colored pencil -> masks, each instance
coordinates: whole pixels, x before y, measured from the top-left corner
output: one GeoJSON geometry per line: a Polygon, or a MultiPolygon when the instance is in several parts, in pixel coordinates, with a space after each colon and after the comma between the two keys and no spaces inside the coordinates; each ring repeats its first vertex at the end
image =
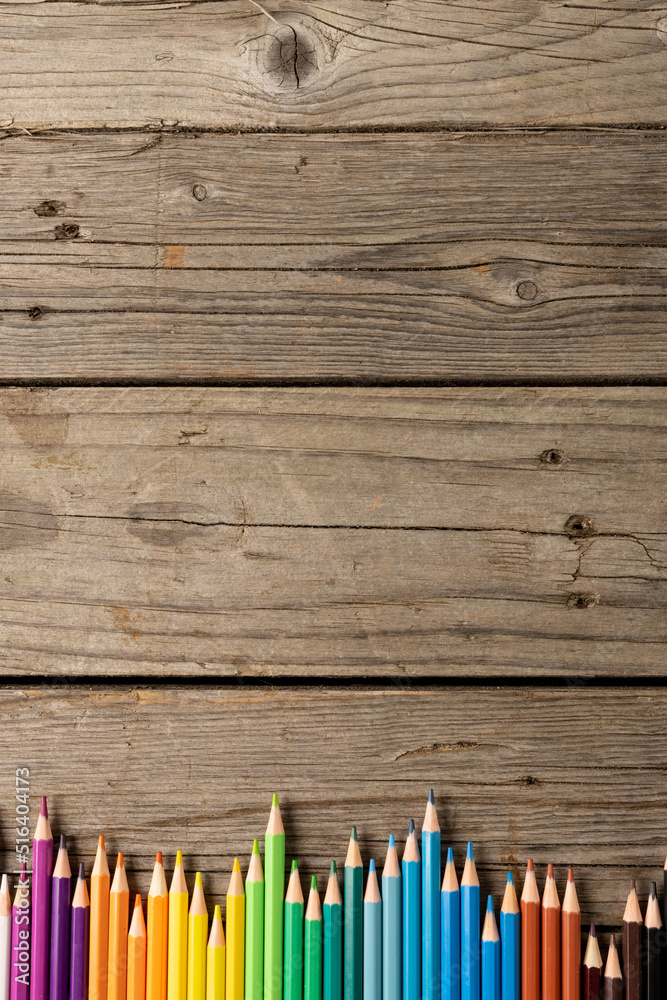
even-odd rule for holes
{"type": "Polygon", "coordinates": [[[311,885],[305,915],[304,946],[304,1000],[322,1000],[322,912],[317,884],[317,879],[314,874],[311,879],[311,885]]]}
{"type": "Polygon", "coordinates": [[[86,884],[84,866],[82,862],[79,867],[78,876],[72,901],[71,916],[70,955],[70,975],[69,1000],[88,1000],[89,971],[90,929],[90,901],[86,884]]]}
{"type": "Polygon", "coordinates": [[[461,1000],[479,1000],[480,992],[480,889],[474,860],[472,843],[468,842],[466,860],[461,882],[461,1000]]]}
{"type": "Polygon", "coordinates": [[[206,974],[208,930],[208,916],[205,899],[201,872],[197,871],[188,916],[187,988],[187,1000],[205,1000],[206,992],[206,974]]]}
{"type": "Polygon", "coordinates": [[[226,896],[226,985],[225,990],[226,1000],[243,1000],[244,994],[245,915],[245,902],[244,889],[239,860],[235,857],[226,896]]]}
{"type": "Polygon", "coordinates": [[[30,892],[26,862],[22,862],[19,880],[12,908],[12,956],[10,994],[10,1000],[28,1000],[30,992],[30,939],[31,919],[30,892]]]}
{"type": "Polygon", "coordinates": [[[453,858],[453,849],[449,847],[441,891],[441,1000],[460,1000],[461,945],[460,940],[460,918],[461,912],[460,891],[453,858]]]}
{"type": "Polygon", "coordinates": [[[501,968],[502,972],[501,989],[502,1000],[521,1000],[521,917],[512,874],[509,871],[500,916],[501,957],[501,968]]]}
{"type": "Polygon", "coordinates": [[[493,906],[493,899],[490,894],[487,899],[487,906],[481,938],[481,994],[482,1000],[501,1000],[501,943],[495,918],[493,906]]]}
{"type": "Polygon", "coordinates": [[[151,883],[147,899],[147,953],[146,990],[147,1000],[166,1000],[167,990],[167,966],[169,926],[168,919],[168,890],[164,870],[162,852],[157,852],[151,883]]]}
{"type": "Polygon", "coordinates": [[[323,909],[323,1000],[342,1000],[343,913],[343,908],[335,862],[332,860],[323,909]]]}
{"type": "Polygon", "coordinates": [[[553,864],[549,864],[542,900],[542,1000],[560,1000],[561,978],[561,942],[560,938],[561,922],[561,907],[554,876],[553,864]]]}
{"type": "Polygon", "coordinates": [[[179,849],[176,856],[175,866],[169,893],[168,908],[168,948],[167,993],[168,1000],[186,1000],[187,994],[188,913],[188,892],[184,872],[182,854],[179,849]]]}
{"type": "Polygon", "coordinates": [[[265,911],[264,934],[264,1000],[281,1000],[282,994],[283,964],[283,933],[285,861],[285,835],[277,797],[274,793],[272,806],[265,837],[265,911]]]}
{"type": "Polygon", "coordinates": [[[632,879],[622,923],[622,949],[625,980],[625,1000],[642,1000],[642,965],[641,960],[643,929],[643,921],[635,886],[635,881],[632,879]]]}
{"type": "Polygon", "coordinates": [[[220,912],[220,907],[216,905],[211,923],[211,930],[206,948],[206,1000],[225,1000],[226,955],[225,934],[222,928],[222,916],[220,912]]]}
{"type": "Polygon", "coordinates": [[[206,1000],[225,1000],[226,956],[226,946],[222,922],[220,905],[215,905],[207,949],[206,1000]]]}
{"type": "Polygon", "coordinates": [[[50,1000],[68,1000],[69,994],[70,930],[71,871],[67,851],[65,835],[61,835],[59,849],[52,876],[51,891],[51,927],[49,989],[50,1000]]]}
{"type": "Polygon", "coordinates": [[[363,903],[363,996],[364,1000],[382,1000],[382,903],[375,865],[375,861],[370,859],[366,888],[363,903]]]}
{"type": "Polygon", "coordinates": [[[440,1000],[441,994],[440,967],[441,932],[440,922],[441,914],[440,886],[441,880],[441,834],[435,804],[433,789],[430,788],[422,830],[421,845],[422,867],[422,988],[423,1000],[440,1000]]]}
{"type": "Polygon", "coordinates": [[[421,1000],[421,860],[415,830],[414,821],[410,820],[407,840],[405,846],[402,861],[402,881],[403,897],[402,920],[403,942],[403,991],[402,1000],[421,1000]]]}
{"type": "Polygon", "coordinates": [[[602,992],[602,982],[603,964],[596,932],[595,924],[591,923],[583,964],[583,1000],[601,1000],[602,992]]]}
{"type": "Polygon", "coordinates": [[[106,854],[104,836],[100,835],[94,864],[91,876],[90,901],[90,942],[89,965],[89,1000],[107,1000],[109,925],[110,886],[110,876],[106,854]]]}
{"type": "Polygon", "coordinates": [[[344,1000],[362,1000],[363,976],[363,956],[362,952],[363,930],[363,866],[358,843],[356,827],[352,826],[344,870],[344,1000]]]}
{"type": "Polygon", "coordinates": [[[575,886],[573,870],[570,866],[561,912],[561,982],[562,1000],[579,1000],[580,996],[581,970],[581,913],[575,886]]]}
{"type": "Polygon", "coordinates": [[[604,1000],[623,1000],[623,980],[618,953],[615,942],[615,936],[611,934],[606,966],[604,972],[604,1000]]]}
{"type": "Polygon", "coordinates": [[[107,1000],[125,1000],[127,981],[127,944],[129,913],[129,890],[122,852],[119,852],[113,880],[110,890],[109,915],[108,979],[107,1000]]]}
{"type": "Polygon", "coordinates": [[[7,874],[3,874],[0,889],[0,1000],[9,1000],[11,975],[11,946],[12,924],[12,908],[7,874]]]}
{"type": "Polygon", "coordinates": [[[297,861],[293,860],[291,872],[285,899],[284,910],[284,979],[283,990],[284,1000],[302,1000],[303,994],[303,942],[304,900],[300,880],[297,861]]]}
{"type": "Polygon", "coordinates": [[[30,1000],[48,1000],[49,994],[50,939],[51,909],[51,881],[53,862],[53,839],[49,822],[46,797],[42,796],[39,816],[33,841],[32,904],[31,943],[30,1000]]]}
{"type": "Polygon", "coordinates": [[[264,927],[264,912],[265,886],[258,841],[255,838],[245,884],[245,980],[244,993],[246,1000],[263,1000],[264,927]]]}
{"type": "Polygon", "coordinates": [[[142,906],[141,895],[137,893],[132,918],[128,933],[127,956],[127,1000],[145,1000],[146,996],[147,935],[142,906]]]}
{"type": "Polygon", "coordinates": [[[521,917],[521,1000],[540,1000],[541,979],[540,974],[541,964],[540,934],[541,926],[541,904],[532,859],[528,859],[525,879],[520,903],[521,917]]]}
{"type": "Polygon", "coordinates": [[[390,835],[385,863],[382,874],[383,952],[382,979],[382,990],[383,1000],[401,1000],[402,970],[402,936],[401,929],[402,885],[401,872],[394,837],[390,835]]]}
{"type": "Polygon", "coordinates": [[[661,991],[663,951],[663,928],[657,896],[656,883],[651,881],[649,898],[646,911],[645,922],[645,946],[644,950],[645,958],[645,994],[646,1000],[662,1000],[661,991]]]}

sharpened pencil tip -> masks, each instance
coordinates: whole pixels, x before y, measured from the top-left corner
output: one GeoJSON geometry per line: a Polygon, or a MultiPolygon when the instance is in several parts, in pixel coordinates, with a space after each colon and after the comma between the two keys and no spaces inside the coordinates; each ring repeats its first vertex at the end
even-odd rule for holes
{"type": "Polygon", "coordinates": [[[633,877],[630,882],[630,890],[631,892],[636,890],[635,880],[633,877]]]}
{"type": "Polygon", "coordinates": [[[512,872],[508,872],[507,879],[507,883],[509,883],[513,884],[513,876],[512,872]]]}
{"type": "Polygon", "coordinates": [[[175,863],[175,867],[181,866],[183,865],[183,861],[182,852],[181,850],[177,850],[176,858],[175,863]]]}
{"type": "Polygon", "coordinates": [[[657,889],[655,881],[650,883],[650,887],[649,894],[651,899],[655,899],[657,895],[657,889]]]}
{"type": "Polygon", "coordinates": [[[298,863],[297,859],[293,859],[291,866],[291,872],[298,871],[298,863]]]}
{"type": "Polygon", "coordinates": [[[163,865],[163,856],[161,851],[157,851],[156,854],[156,863],[163,865]]]}
{"type": "Polygon", "coordinates": [[[140,893],[136,893],[135,900],[134,909],[140,909],[142,904],[141,895],[140,893]]]}
{"type": "Polygon", "coordinates": [[[253,842],[252,854],[255,855],[259,855],[259,844],[258,839],[254,839],[253,842]]]}
{"type": "Polygon", "coordinates": [[[534,871],[534,864],[533,859],[529,858],[528,860],[527,858],[527,865],[526,867],[528,872],[530,872],[534,871]]]}
{"type": "Polygon", "coordinates": [[[408,836],[409,836],[414,833],[415,827],[414,820],[410,819],[409,823],[408,832],[408,836]]]}
{"type": "Polygon", "coordinates": [[[233,863],[232,872],[240,872],[241,870],[240,863],[238,858],[235,858],[233,863]]]}
{"type": "Polygon", "coordinates": [[[80,862],[79,867],[78,876],[79,880],[84,880],[85,878],[85,866],[83,862],[80,862]]]}
{"type": "Polygon", "coordinates": [[[98,838],[98,848],[99,848],[104,851],[106,850],[105,843],[104,835],[100,834],[98,838]]]}
{"type": "Polygon", "coordinates": [[[203,884],[201,872],[197,871],[195,878],[195,885],[200,887],[203,888],[203,884]]]}
{"type": "Polygon", "coordinates": [[[117,867],[119,868],[123,868],[124,866],[124,857],[122,852],[119,852],[117,858],[117,867]]]}
{"type": "Polygon", "coordinates": [[[569,866],[568,870],[567,881],[570,882],[574,882],[574,875],[573,868],[569,866]]]}
{"type": "Polygon", "coordinates": [[[313,889],[317,892],[317,876],[312,874],[311,879],[311,889],[313,889]]]}
{"type": "Polygon", "coordinates": [[[356,826],[352,826],[351,831],[350,839],[354,841],[358,840],[357,834],[357,830],[356,826]]]}
{"type": "Polygon", "coordinates": [[[470,860],[473,860],[473,847],[472,842],[468,842],[467,847],[466,858],[470,860]]]}
{"type": "Polygon", "coordinates": [[[274,807],[278,807],[279,805],[278,797],[277,792],[273,794],[272,802],[272,806],[274,807]]]}
{"type": "Polygon", "coordinates": [[[596,929],[595,924],[596,923],[592,922],[591,923],[589,931],[590,936],[594,938],[598,935],[596,935],[596,929]]]}
{"type": "Polygon", "coordinates": [[[47,799],[44,795],[41,797],[40,814],[48,819],[48,812],[47,799]]]}
{"type": "Polygon", "coordinates": [[[435,804],[434,793],[433,788],[429,789],[428,798],[428,802],[432,804],[435,804]]]}
{"type": "Polygon", "coordinates": [[[447,864],[452,863],[453,863],[453,848],[449,846],[447,853],[447,864]]]}
{"type": "Polygon", "coordinates": [[[487,912],[493,912],[493,898],[491,894],[489,894],[487,898],[487,912]]]}
{"type": "Polygon", "coordinates": [[[60,838],[59,849],[62,850],[67,850],[67,844],[66,835],[64,834],[60,834],[60,838]]]}
{"type": "Polygon", "coordinates": [[[389,834],[389,840],[388,845],[390,848],[395,846],[395,839],[393,834],[389,834]]]}
{"type": "Polygon", "coordinates": [[[375,861],[374,859],[370,859],[369,864],[369,870],[368,868],[369,873],[374,872],[375,872],[375,861]]]}
{"type": "Polygon", "coordinates": [[[330,868],[330,876],[335,876],[337,873],[336,864],[335,860],[332,860],[330,868]]]}
{"type": "Polygon", "coordinates": [[[553,864],[549,863],[547,867],[547,878],[554,878],[554,871],[553,864]]]}

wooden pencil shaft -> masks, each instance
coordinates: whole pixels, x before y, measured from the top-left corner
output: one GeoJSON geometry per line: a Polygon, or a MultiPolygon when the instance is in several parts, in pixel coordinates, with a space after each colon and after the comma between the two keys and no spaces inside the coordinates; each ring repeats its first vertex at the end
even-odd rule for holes
{"type": "Polygon", "coordinates": [[[625,982],[625,1000],[643,1000],[642,987],[642,962],[641,957],[642,949],[643,925],[637,922],[629,922],[623,921],[622,928],[622,949],[623,967],[625,982]]]}
{"type": "Polygon", "coordinates": [[[342,1000],[343,990],[343,916],[342,905],[338,903],[332,905],[325,903],[323,907],[323,1000],[342,1000]]]}
{"type": "Polygon", "coordinates": [[[362,898],[363,894],[363,868],[346,865],[344,871],[344,895],[343,899],[344,911],[344,967],[343,988],[344,1000],[362,1000],[363,982],[363,954],[362,950],[363,926],[362,898]]]}
{"type": "Polygon", "coordinates": [[[665,934],[663,927],[649,927],[645,929],[644,966],[645,984],[644,991],[645,1000],[662,1000],[662,970],[665,934]]]}
{"type": "Polygon", "coordinates": [[[264,935],[264,1000],[281,1000],[283,984],[283,940],[285,861],[285,833],[267,834],[265,838],[265,912],[264,935]]]}
{"type": "Polygon", "coordinates": [[[583,1000],[601,1000],[602,973],[600,969],[596,967],[584,967],[582,980],[583,990],[583,1000]]]}

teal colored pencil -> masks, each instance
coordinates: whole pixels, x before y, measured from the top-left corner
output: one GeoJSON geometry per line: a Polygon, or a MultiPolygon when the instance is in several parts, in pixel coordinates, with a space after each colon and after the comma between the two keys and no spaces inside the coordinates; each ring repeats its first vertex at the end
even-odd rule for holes
{"type": "Polygon", "coordinates": [[[430,789],[422,831],[421,845],[422,865],[422,986],[423,1000],[440,1000],[441,994],[441,925],[441,906],[440,891],[441,869],[441,834],[435,804],[433,789],[430,789]]]}
{"type": "Polygon", "coordinates": [[[328,883],[323,906],[323,1000],[342,1000],[342,977],[343,929],[342,902],[336,869],[335,861],[332,861],[328,883]]]}
{"type": "Polygon", "coordinates": [[[402,935],[401,931],[402,889],[401,873],[395,843],[394,836],[390,835],[388,848],[382,876],[383,951],[382,982],[383,1000],[402,1000],[402,935]]]}
{"type": "Polygon", "coordinates": [[[421,859],[413,820],[410,820],[409,830],[402,861],[403,915],[402,923],[403,939],[403,991],[402,1000],[421,1000],[421,859]]]}
{"type": "Polygon", "coordinates": [[[363,955],[362,951],[363,935],[363,866],[358,843],[356,827],[352,827],[351,836],[345,862],[344,881],[344,1000],[362,1000],[363,980],[363,955]]]}
{"type": "Polygon", "coordinates": [[[374,860],[370,860],[366,889],[363,902],[363,946],[364,950],[363,969],[363,1000],[382,1000],[382,902],[374,860]]]}
{"type": "Polygon", "coordinates": [[[461,907],[459,886],[454,863],[452,847],[448,851],[441,893],[442,908],[441,913],[441,1000],[460,1000],[461,986],[461,952],[460,929],[461,907]]]}
{"type": "Polygon", "coordinates": [[[481,942],[481,964],[482,968],[481,981],[481,992],[482,1000],[501,1000],[501,944],[494,913],[492,896],[488,895],[487,907],[481,942]]]}
{"type": "Polygon", "coordinates": [[[501,960],[501,990],[502,1000],[521,1000],[521,920],[520,911],[512,876],[512,872],[508,873],[506,888],[500,914],[501,960]]]}
{"type": "Polygon", "coordinates": [[[300,881],[297,861],[293,860],[290,877],[284,903],[284,958],[283,991],[284,1000],[303,1000],[303,989],[304,901],[300,881]]]}
{"type": "Polygon", "coordinates": [[[480,996],[480,889],[473,854],[472,843],[468,843],[466,860],[461,882],[461,1000],[479,1000],[480,996]]]}

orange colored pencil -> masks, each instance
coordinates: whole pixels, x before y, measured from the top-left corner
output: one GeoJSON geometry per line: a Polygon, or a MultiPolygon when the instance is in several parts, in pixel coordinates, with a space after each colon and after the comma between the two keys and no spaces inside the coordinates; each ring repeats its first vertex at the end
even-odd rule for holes
{"type": "Polygon", "coordinates": [[[147,1000],[166,1000],[167,988],[168,932],[168,890],[164,871],[162,854],[158,850],[147,901],[147,957],[146,990],[147,1000]]]}
{"type": "Polygon", "coordinates": [[[127,1000],[146,1000],[146,972],[147,938],[141,898],[141,894],[137,894],[128,936],[127,953],[127,1000]]]}
{"type": "Polygon", "coordinates": [[[525,879],[520,903],[521,917],[521,992],[522,1000],[540,1000],[540,938],[541,904],[532,859],[528,859],[525,879]]]}
{"type": "Polygon", "coordinates": [[[89,984],[89,1000],[107,1000],[109,911],[110,877],[105,848],[104,835],[99,835],[97,852],[91,875],[90,910],[89,984]]]}
{"type": "Polygon", "coordinates": [[[560,992],[561,954],[560,928],[561,920],[561,908],[554,876],[553,865],[549,863],[542,901],[542,1000],[561,1000],[560,992]]]}
{"type": "Polygon", "coordinates": [[[573,869],[569,867],[567,884],[562,907],[561,916],[562,983],[562,1000],[579,1000],[580,996],[581,966],[581,913],[575,886],[573,869]]]}
{"type": "Polygon", "coordinates": [[[107,1000],[126,1000],[129,903],[129,889],[125,870],[123,854],[119,852],[113,881],[111,887],[109,901],[109,935],[107,1000]]]}

